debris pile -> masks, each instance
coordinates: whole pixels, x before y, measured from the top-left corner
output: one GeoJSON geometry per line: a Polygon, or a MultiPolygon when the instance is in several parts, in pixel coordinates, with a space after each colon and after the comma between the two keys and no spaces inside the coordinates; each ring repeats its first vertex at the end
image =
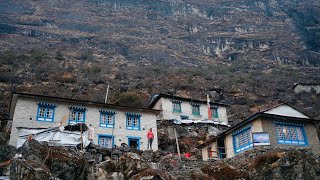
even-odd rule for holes
{"type": "Polygon", "coordinates": [[[220,177],[216,179],[320,179],[320,157],[313,154],[310,150],[301,148],[289,148],[263,147],[255,148],[240,154],[232,158],[207,164],[201,168],[201,172],[197,171],[192,174],[193,177],[220,177]]]}
{"type": "Polygon", "coordinates": [[[32,139],[25,142],[22,147],[16,150],[12,147],[8,146],[0,146],[0,158],[6,163],[1,163],[0,172],[0,176],[9,174],[11,179],[71,179],[88,179],[92,180],[117,179],[162,179],[166,180],[205,179],[316,179],[320,177],[320,157],[315,155],[310,150],[299,148],[285,148],[263,147],[256,148],[242,153],[233,158],[216,161],[206,162],[194,159],[182,158],[182,162],[177,155],[166,152],[158,151],[141,151],[129,149],[124,145],[112,150],[90,144],[83,152],[74,147],[49,146],[47,143],[37,141],[32,139]]]}
{"type": "Polygon", "coordinates": [[[209,123],[198,123],[182,124],[176,125],[173,120],[167,120],[163,121],[157,121],[158,132],[158,136],[159,148],[164,151],[175,152],[176,150],[175,129],[179,139],[179,143],[180,149],[182,153],[191,152],[198,158],[201,159],[201,152],[195,150],[195,146],[196,147],[204,142],[210,138],[216,136],[220,133],[228,128],[228,126],[219,124],[209,123]]]}

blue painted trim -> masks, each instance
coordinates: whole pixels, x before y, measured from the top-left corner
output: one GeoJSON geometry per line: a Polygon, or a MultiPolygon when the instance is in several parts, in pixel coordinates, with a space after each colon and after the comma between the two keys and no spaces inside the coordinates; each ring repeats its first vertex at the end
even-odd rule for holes
{"type": "Polygon", "coordinates": [[[114,147],[115,144],[114,143],[115,136],[114,135],[106,134],[97,134],[98,138],[98,140],[97,144],[100,145],[99,142],[99,138],[101,137],[105,137],[110,138],[111,136],[112,140],[112,147],[110,148],[114,147]]]}
{"type": "Polygon", "coordinates": [[[140,116],[134,116],[136,115],[132,116],[131,114],[127,113],[126,114],[126,129],[129,130],[135,130],[140,131],[141,127],[140,129],[140,120],[141,122],[140,116]],[[128,126],[128,118],[130,117],[132,118],[131,121],[132,126],[128,126]],[[138,126],[134,126],[134,118],[137,118],[138,122],[138,126]]]}
{"type": "Polygon", "coordinates": [[[81,111],[86,111],[86,108],[82,107],[69,107],[70,110],[81,111]]]}
{"type": "Polygon", "coordinates": [[[53,108],[51,107],[56,107],[56,105],[55,104],[51,104],[43,102],[39,102],[38,105],[44,107],[48,107],[53,108]]]}
{"type": "Polygon", "coordinates": [[[138,148],[140,151],[140,145],[141,137],[131,136],[127,136],[128,140],[128,145],[130,148],[130,139],[134,140],[138,140],[138,148]]]}
{"type": "Polygon", "coordinates": [[[293,123],[289,122],[291,123],[287,122],[274,121],[274,124],[282,125],[286,125],[299,126],[304,126],[304,124],[298,123],[293,123]]]}
{"type": "Polygon", "coordinates": [[[239,130],[232,133],[232,135],[236,135],[242,132],[248,130],[246,129],[250,129],[252,125],[249,125],[239,130]]]}
{"type": "Polygon", "coordinates": [[[38,107],[36,117],[36,121],[41,122],[48,122],[52,123],[54,122],[54,118],[55,110],[56,105],[52,104],[42,103],[38,103],[38,107]],[[43,117],[39,116],[40,108],[44,108],[44,110],[45,108],[44,115],[43,117]],[[52,118],[47,118],[46,116],[48,111],[49,111],[52,110],[52,118]]]}
{"type": "Polygon", "coordinates": [[[239,130],[232,134],[233,138],[233,143],[234,153],[237,154],[241,152],[252,148],[253,146],[252,137],[251,126],[252,125],[250,125],[246,127],[240,130],[239,130]],[[247,133],[247,139],[251,139],[251,141],[247,142],[249,143],[243,145],[239,147],[237,147],[235,141],[236,143],[236,137],[240,136],[241,135],[245,133],[247,133]],[[249,133],[246,132],[250,131],[249,132],[249,133]],[[251,137],[249,137],[250,135],[251,137]]]}
{"type": "Polygon", "coordinates": [[[125,115],[135,117],[141,117],[141,114],[139,114],[127,112],[126,114],[125,112],[125,115]]]}
{"type": "Polygon", "coordinates": [[[112,115],[117,113],[114,111],[105,110],[101,110],[98,112],[105,114],[109,114],[112,115]]]}
{"type": "Polygon", "coordinates": [[[304,124],[293,123],[289,123],[285,122],[274,121],[276,131],[276,135],[278,144],[292,145],[299,146],[309,146],[308,141],[304,127],[304,124]],[[285,139],[283,133],[283,131],[279,133],[282,134],[283,138],[281,138],[278,136],[277,125],[282,127],[282,130],[285,126],[286,127],[289,129],[293,127],[296,135],[298,134],[297,132],[297,128],[301,128],[302,133],[304,140],[305,141],[295,140],[291,139],[291,134],[290,130],[288,131],[289,135],[289,139],[285,139]]]}
{"type": "Polygon", "coordinates": [[[100,110],[100,121],[99,126],[105,128],[114,128],[115,124],[115,113],[111,113],[113,114],[106,112],[101,112],[100,110]],[[109,124],[107,119],[106,118],[106,123],[102,123],[102,115],[112,116],[113,122],[112,124],[109,124]]]}

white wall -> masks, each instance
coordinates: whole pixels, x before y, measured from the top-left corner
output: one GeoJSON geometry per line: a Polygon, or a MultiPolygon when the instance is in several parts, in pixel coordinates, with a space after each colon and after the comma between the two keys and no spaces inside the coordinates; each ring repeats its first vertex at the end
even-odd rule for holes
{"type": "MultiPolygon", "coordinates": [[[[158,101],[154,107],[154,109],[157,109],[162,110],[162,115],[161,119],[167,120],[168,119],[181,119],[181,115],[190,117],[188,118],[190,119],[199,120],[208,119],[208,111],[206,102],[200,105],[200,116],[194,115],[192,113],[192,107],[189,101],[182,101],[181,106],[181,113],[173,112],[171,99],[161,97],[158,101]]],[[[227,124],[228,124],[227,114],[226,109],[226,107],[222,106],[216,106],[214,107],[218,107],[218,118],[215,119],[218,120],[227,124]]]]}
{"type": "Polygon", "coordinates": [[[305,115],[291,107],[287,105],[280,105],[280,106],[273,108],[265,112],[264,113],[277,115],[293,117],[302,118],[309,118],[309,117],[305,115]]]}
{"type": "Polygon", "coordinates": [[[14,113],[13,120],[11,135],[9,144],[15,146],[17,141],[18,133],[17,127],[41,128],[45,128],[58,126],[58,122],[63,122],[64,126],[68,124],[69,112],[69,106],[85,107],[87,109],[86,112],[85,122],[87,125],[92,124],[95,130],[94,143],[98,144],[98,134],[112,135],[112,128],[99,127],[100,123],[100,110],[108,110],[116,112],[115,116],[114,141],[115,145],[120,146],[122,142],[128,144],[128,136],[141,137],[140,142],[140,149],[143,150],[147,149],[147,139],[146,135],[149,129],[152,128],[155,136],[153,143],[153,151],[158,149],[156,122],[157,117],[155,112],[149,112],[143,111],[139,109],[131,110],[133,109],[128,110],[113,108],[108,108],[91,104],[82,104],[80,103],[76,104],[68,102],[56,101],[45,101],[38,99],[31,98],[19,97],[17,101],[16,106],[14,113]],[[41,122],[36,120],[38,107],[37,102],[43,102],[57,105],[56,106],[54,116],[54,122],[41,122]],[[141,128],[140,131],[134,130],[126,130],[126,112],[141,114],[140,121],[141,128]]]}
{"type": "Polygon", "coordinates": [[[317,94],[320,94],[320,85],[299,85],[301,84],[297,85],[294,89],[295,94],[296,93],[300,93],[304,92],[311,93],[313,89],[313,91],[317,94]]]}

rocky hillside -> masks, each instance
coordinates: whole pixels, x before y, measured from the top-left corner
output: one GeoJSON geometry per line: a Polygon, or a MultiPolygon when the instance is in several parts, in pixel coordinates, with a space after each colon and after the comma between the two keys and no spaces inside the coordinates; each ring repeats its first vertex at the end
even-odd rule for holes
{"type": "Polygon", "coordinates": [[[320,173],[320,166],[319,157],[305,149],[283,148],[275,148],[267,147],[249,150],[234,157],[234,158],[208,162],[199,161],[192,157],[189,159],[182,158],[182,162],[175,154],[169,154],[159,151],[141,151],[131,149],[131,152],[114,150],[112,155],[119,157],[114,159],[110,159],[110,149],[99,147],[91,148],[84,154],[73,148],[50,146],[32,140],[26,142],[20,149],[16,150],[14,148],[4,145],[0,145],[0,159],[4,162],[0,164],[0,176],[10,174],[10,178],[19,180],[55,179],[96,179],[100,180],[107,179],[128,179],[137,180],[141,179],[166,180],[173,180],[200,179],[209,180],[214,179],[218,180],[229,179],[247,179],[251,180],[260,179],[319,179],[320,173]],[[20,155],[14,157],[16,153],[20,155]]]}
{"type": "Polygon", "coordinates": [[[320,114],[316,110],[320,108],[319,94],[294,94],[291,88],[295,82],[319,83],[320,47],[320,3],[316,0],[236,0],[161,0],[157,1],[145,0],[71,0],[67,1],[57,0],[34,0],[30,1],[16,0],[2,0],[0,9],[0,89],[3,106],[2,111],[7,112],[8,92],[13,90],[34,93],[86,99],[103,102],[108,83],[111,87],[111,102],[129,105],[146,105],[151,94],[162,92],[203,99],[208,90],[213,89],[221,94],[213,100],[231,104],[230,118],[236,120],[242,119],[263,106],[285,101],[295,105],[311,116],[320,118],[320,114]]]}

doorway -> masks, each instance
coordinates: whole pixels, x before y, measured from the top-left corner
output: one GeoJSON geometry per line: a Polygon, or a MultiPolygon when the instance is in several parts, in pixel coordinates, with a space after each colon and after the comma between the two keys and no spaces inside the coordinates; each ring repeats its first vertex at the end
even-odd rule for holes
{"type": "Polygon", "coordinates": [[[140,149],[140,139],[138,138],[128,138],[128,144],[130,148],[136,149],[140,149]]]}

